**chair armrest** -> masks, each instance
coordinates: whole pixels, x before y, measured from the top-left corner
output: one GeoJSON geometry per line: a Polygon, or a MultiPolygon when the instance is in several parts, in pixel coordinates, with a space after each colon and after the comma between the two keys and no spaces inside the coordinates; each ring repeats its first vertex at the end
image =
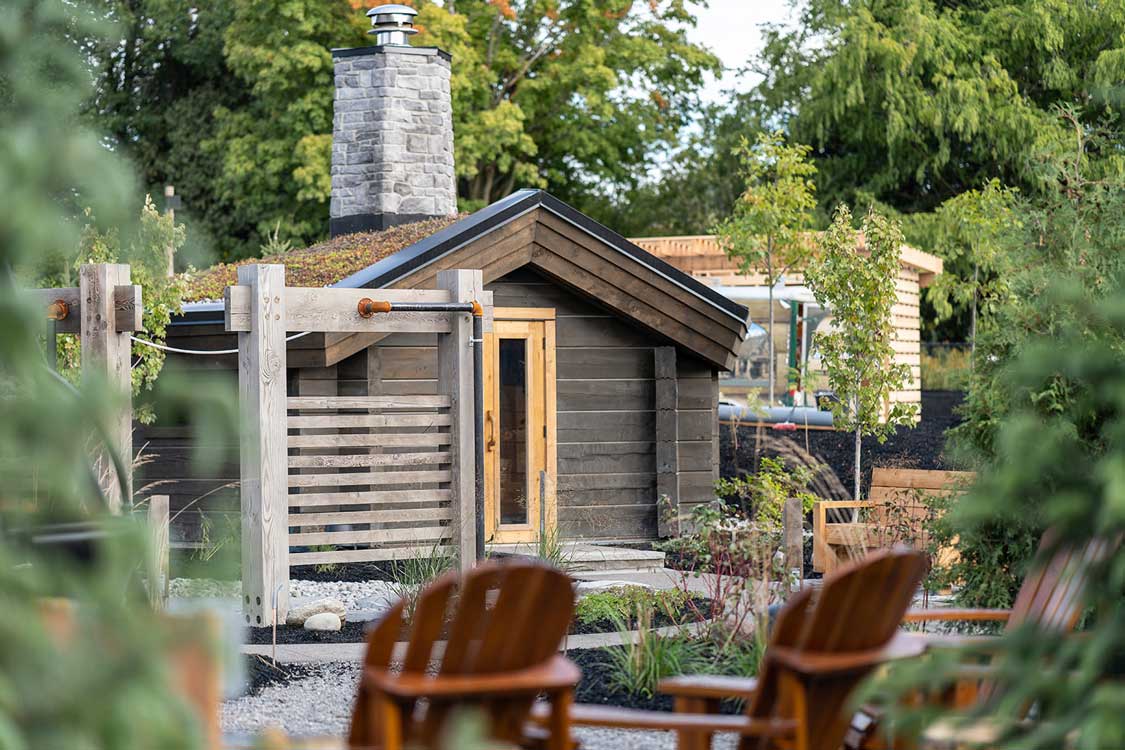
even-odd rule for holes
{"type": "MultiPolygon", "coordinates": [[[[614,728],[644,729],[657,731],[682,730],[709,732],[732,732],[744,735],[763,737],[792,737],[796,730],[796,722],[788,719],[751,719],[743,715],[677,713],[631,709],[589,704],[573,704],[569,713],[572,725],[614,728]]],[[[545,723],[549,714],[549,707],[537,703],[533,708],[532,719],[538,723],[545,723]]]]}
{"type": "Polygon", "coordinates": [[[842,652],[818,652],[774,646],[767,653],[767,658],[773,659],[776,663],[802,676],[833,676],[866,671],[890,661],[916,657],[923,655],[931,644],[926,640],[909,633],[898,633],[883,647],[864,651],[842,652]]]}
{"type": "Polygon", "coordinates": [[[1009,620],[1011,613],[1011,609],[984,609],[966,608],[962,609],[948,608],[909,609],[904,616],[903,622],[912,623],[940,621],[982,621],[1005,622],[1009,620]]]}
{"type": "Polygon", "coordinates": [[[756,678],[747,678],[712,675],[684,675],[661,680],[658,685],[658,692],[677,697],[688,697],[714,699],[734,698],[746,700],[752,698],[757,691],[758,684],[756,678]]]}
{"type": "Polygon", "coordinates": [[[440,675],[433,676],[422,673],[396,674],[380,669],[368,668],[363,675],[364,684],[380,692],[399,698],[441,697],[536,694],[544,691],[573,688],[580,679],[581,673],[575,664],[562,655],[556,655],[543,664],[520,670],[494,674],[462,675],[440,675]]]}

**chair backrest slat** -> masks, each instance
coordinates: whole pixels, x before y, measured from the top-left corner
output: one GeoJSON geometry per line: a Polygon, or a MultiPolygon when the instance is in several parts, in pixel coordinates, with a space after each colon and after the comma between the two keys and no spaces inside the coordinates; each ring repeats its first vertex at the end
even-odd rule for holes
{"type": "MultiPolygon", "coordinates": [[[[751,718],[792,717],[794,709],[793,696],[787,693],[779,675],[785,670],[770,659],[770,648],[778,647],[818,654],[844,653],[876,650],[886,645],[894,635],[925,573],[927,558],[920,552],[898,549],[877,551],[862,560],[840,568],[826,576],[819,592],[805,590],[793,596],[779,615],[759,678],[759,692],[748,708],[751,718]]],[[[850,693],[867,674],[863,669],[852,672],[808,680],[804,684],[809,713],[797,721],[807,721],[810,750],[833,750],[840,745],[849,722],[844,709],[850,693]]],[[[752,748],[757,741],[747,738],[742,741],[742,748],[752,748]]]]}
{"type": "MultiPolygon", "coordinates": [[[[495,675],[535,666],[548,660],[556,651],[569,626],[574,606],[573,584],[564,573],[539,563],[502,563],[487,562],[462,575],[451,571],[427,586],[417,597],[402,669],[404,673],[422,673],[436,666],[437,676],[495,675]],[[445,634],[445,652],[437,659],[434,647],[445,634]]],[[[518,739],[534,698],[478,700],[473,704],[486,713],[492,737],[503,740],[518,739]]],[[[365,668],[390,669],[393,647],[402,629],[404,606],[399,602],[369,635],[365,668]]],[[[436,743],[448,714],[463,701],[456,699],[430,700],[425,709],[424,720],[403,728],[407,739],[426,746],[436,743]]],[[[363,682],[353,717],[348,743],[353,747],[377,745],[380,720],[366,696],[363,682]]],[[[417,705],[399,705],[404,716],[413,716],[417,705]]]]}
{"type": "Polygon", "coordinates": [[[1007,627],[1012,628],[1031,621],[1043,629],[1059,632],[1071,631],[1077,624],[1084,610],[1084,596],[1090,568],[1108,557],[1116,545],[1098,537],[1079,545],[1056,545],[1053,533],[1049,531],[1043,536],[1033,566],[1025,578],[1013,606],[1007,627]],[[1042,558],[1053,548],[1049,558],[1043,563],[1042,558]]]}

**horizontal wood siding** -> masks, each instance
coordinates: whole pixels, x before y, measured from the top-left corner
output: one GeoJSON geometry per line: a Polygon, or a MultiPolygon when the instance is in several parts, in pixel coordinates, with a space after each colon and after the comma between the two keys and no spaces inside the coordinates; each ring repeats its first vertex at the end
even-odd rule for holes
{"type": "Polygon", "coordinates": [[[655,415],[654,406],[653,349],[659,342],[653,336],[621,321],[616,315],[584,300],[563,287],[535,273],[521,269],[488,285],[497,307],[550,307],[556,310],[556,373],[558,478],[557,496],[560,531],[566,538],[619,539],[653,538],[656,533],[655,415]]]}
{"type": "Polygon", "coordinates": [[[718,383],[715,373],[704,362],[686,357],[677,359],[678,459],[680,474],[680,515],[687,518],[697,505],[711,501],[714,497],[713,485],[718,476],[718,453],[717,413],[718,383]]]}

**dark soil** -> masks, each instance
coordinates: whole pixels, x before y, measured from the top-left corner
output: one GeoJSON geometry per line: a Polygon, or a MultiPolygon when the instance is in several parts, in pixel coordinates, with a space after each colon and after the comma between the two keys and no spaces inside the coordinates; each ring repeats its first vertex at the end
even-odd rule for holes
{"type": "MultiPolygon", "coordinates": [[[[576,663],[582,671],[582,678],[578,685],[575,700],[580,703],[608,705],[630,708],[665,711],[673,711],[673,700],[671,696],[656,694],[651,697],[639,694],[635,695],[623,691],[613,683],[612,663],[606,649],[580,649],[568,651],[566,655],[576,663]]],[[[736,713],[741,710],[740,703],[732,701],[724,701],[721,707],[722,713],[736,713]]]]}
{"type": "MultiPolygon", "coordinates": [[[[354,643],[366,641],[367,630],[375,625],[377,621],[370,622],[345,622],[340,631],[316,631],[306,630],[302,627],[279,625],[277,629],[277,644],[339,643],[354,643]]],[[[269,644],[273,642],[273,628],[264,627],[262,628],[247,628],[246,642],[253,644],[269,644]]]]}
{"type": "MultiPolygon", "coordinates": [[[[873,466],[938,470],[954,469],[945,452],[945,431],[961,422],[954,411],[964,398],[961,391],[923,391],[921,421],[913,428],[901,428],[881,445],[876,439],[865,437],[862,442],[862,469],[861,488],[864,493],[870,485],[871,471],[873,466]]],[[[754,471],[758,461],[755,449],[760,449],[762,455],[783,457],[788,461],[805,453],[805,431],[781,432],[769,429],[761,430],[760,446],[755,427],[740,427],[736,438],[733,427],[724,424],[721,428],[720,452],[722,477],[731,477],[754,471]]],[[[808,430],[808,444],[813,466],[826,465],[833,476],[818,486],[819,494],[829,499],[850,499],[854,461],[854,434],[821,430],[808,430]]]]}
{"type": "MultiPolygon", "coordinates": [[[[651,697],[630,694],[617,688],[613,683],[611,662],[606,649],[578,649],[569,651],[565,654],[578,665],[582,672],[582,678],[578,685],[575,698],[577,702],[632,708],[665,711],[674,710],[672,697],[657,694],[651,697]]],[[[246,693],[255,694],[269,686],[278,685],[282,686],[299,681],[315,674],[323,668],[324,664],[279,664],[274,666],[268,658],[255,655],[246,655],[245,660],[248,684],[246,693]]],[[[736,701],[723,702],[721,709],[724,713],[736,713],[742,709],[736,701]]]]}
{"type": "Polygon", "coordinates": [[[284,685],[308,677],[314,673],[317,665],[297,664],[278,664],[274,665],[268,657],[251,654],[243,657],[245,662],[247,683],[246,694],[254,694],[266,687],[273,685],[284,685]]]}
{"type": "Polygon", "coordinates": [[[384,581],[393,581],[393,562],[358,562],[356,563],[339,563],[332,565],[329,569],[319,570],[313,565],[294,566],[290,568],[290,579],[295,580],[323,581],[328,582],[360,582],[373,580],[384,581]]]}
{"type": "MultiPolygon", "coordinates": [[[[377,621],[368,622],[345,622],[340,631],[314,631],[306,630],[302,627],[279,625],[277,629],[277,644],[333,643],[354,643],[366,641],[368,630],[376,625],[377,621]]],[[[583,624],[576,620],[572,621],[569,634],[613,633],[619,630],[612,620],[605,619],[583,624]]],[[[269,644],[273,642],[273,628],[247,628],[246,642],[253,644],[269,644]]],[[[653,617],[652,627],[661,627],[678,624],[662,612],[656,612],[653,617]]],[[[695,598],[696,606],[702,611],[707,612],[711,603],[706,598],[695,598]]],[[[630,629],[636,629],[635,617],[628,622],[630,629]]],[[[408,628],[404,626],[403,640],[409,637],[408,628]]]]}

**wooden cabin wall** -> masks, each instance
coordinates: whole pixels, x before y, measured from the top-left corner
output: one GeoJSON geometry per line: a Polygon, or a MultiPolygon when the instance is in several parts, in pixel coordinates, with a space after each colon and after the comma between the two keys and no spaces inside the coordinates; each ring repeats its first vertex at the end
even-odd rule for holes
{"type": "MultiPolygon", "coordinates": [[[[521,269],[488,285],[497,307],[550,307],[556,310],[558,462],[557,494],[559,527],[563,537],[598,539],[651,539],[657,537],[657,503],[655,351],[668,342],[626,322],[537,273],[521,269]]],[[[393,335],[329,368],[290,367],[289,395],[429,395],[437,392],[436,335],[393,335]]],[[[676,351],[676,488],[682,513],[713,498],[713,481],[718,478],[717,374],[707,364],[676,351]]],[[[170,493],[173,515],[203,494],[239,479],[237,441],[220,447],[229,458],[212,471],[201,472],[188,464],[194,438],[186,427],[162,426],[137,430],[134,443],[154,459],[140,469],[138,482],[165,481],[159,491],[170,493]]],[[[233,487],[197,502],[176,520],[173,541],[199,542],[201,534],[201,513],[207,513],[214,529],[238,520],[238,491],[233,487]]],[[[177,326],[170,329],[169,344],[183,348],[220,349],[237,347],[237,336],[225,333],[221,322],[208,325],[177,326]]],[[[225,374],[234,389],[237,385],[236,355],[197,357],[170,355],[171,363],[225,374]]]]}
{"type": "MultiPolygon", "coordinates": [[[[556,381],[558,461],[557,497],[559,529],[564,537],[600,539],[651,539],[657,536],[657,501],[654,351],[666,343],[534,272],[519,269],[485,286],[494,293],[494,306],[554,308],[556,316],[556,381]]],[[[717,377],[709,367],[691,359],[678,363],[678,399],[680,502],[685,506],[713,499],[713,482],[717,475],[717,377]]],[[[367,349],[372,394],[428,394],[436,391],[436,337],[396,334],[367,349]]]]}
{"type": "MultiPolygon", "coordinates": [[[[170,541],[177,546],[215,544],[239,532],[240,518],[238,483],[240,474],[238,436],[196,435],[189,425],[177,422],[174,415],[157,412],[157,423],[150,425],[134,424],[134,454],[140,456],[140,464],[136,470],[136,495],[169,494],[171,523],[170,541]],[[200,441],[204,441],[222,458],[214,466],[202,468],[192,462],[192,455],[200,441]]],[[[165,367],[165,377],[179,372],[198,387],[227,387],[237,394],[237,355],[205,356],[168,354],[165,367]]],[[[209,351],[237,348],[237,335],[225,333],[220,311],[192,322],[204,324],[169,327],[168,344],[180,348],[209,351]],[[216,318],[218,322],[205,323],[216,318]]]]}

